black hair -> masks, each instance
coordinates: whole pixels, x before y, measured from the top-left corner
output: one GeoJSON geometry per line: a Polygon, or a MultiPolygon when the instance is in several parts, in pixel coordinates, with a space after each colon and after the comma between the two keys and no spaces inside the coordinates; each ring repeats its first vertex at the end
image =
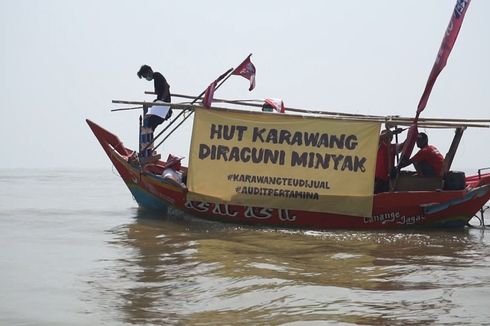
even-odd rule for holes
{"type": "Polygon", "coordinates": [[[147,65],[143,65],[137,73],[137,74],[140,79],[144,76],[146,76],[152,72],[152,68],[151,67],[147,65]]]}
{"type": "Polygon", "coordinates": [[[428,137],[426,133],[422,132],[421,132],[417,134],[419,135],[418,136],[422,139],[426,141],[428,141],[428,137]]]}

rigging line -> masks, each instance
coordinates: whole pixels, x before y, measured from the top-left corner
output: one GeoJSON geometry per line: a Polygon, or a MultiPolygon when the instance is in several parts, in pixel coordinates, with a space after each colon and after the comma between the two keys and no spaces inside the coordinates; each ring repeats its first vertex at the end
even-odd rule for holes
{"type": "Polygon", "coordinates": [[[159,147],[169,136],[173,134],[173,132],[183,124],[188,118],[192,116],[192,113],[195,111],[193,111],[188,115],[173,129],[162,139],[160,143],[159,143],[153,148],[155,149],[159,147]]]}
{"type": "MultiPolygon", "coordinates": [[[[143,152],[153,144],[158,137],[159,137],[174,124],[177,119],[186,112],[190,108],[185,108],[172,120],[167,124],[167,126],[154,137],[151,142],[150,142],[140,151],[143,152]]],[[[157,147],[153,148],[156,149],[156,148],[157,147]]]]}
{"type": "MultiPolygon", "coordinates": [[[[156,139],[160,137],[164,131],[165,131],[183,114],[187,111],[191,110],[192,106],[191,107],[187,107],[183,109],[175,119],[170,122],[164,130],[163,130],[155,137],[152,140],[143,150],[144,151],[145,150],[154,143],[156,139]]],[[[215,90],[219,88],[231,75],[230,73],[233,72],[233,68],[231,68],[217,78],[216,81],[221,81],[221,83],[216,86],[215,90]]],[[[196,97],[195,96],[194,100],[189,104],[192,105],[195,103],[204,96],[207,90],[207,88],[203,91],[196,97]]],[[[183,123],[182,122],[173,129],[170,133],[170,134],[183,123]]],[[[185,121],[188,117],[192,115],[193,110],[190,115],[186,117],[185,117],[183,121],[185,121]]],[[[160,145],[163,141],[158,144],[158,145],[154,147],[154,150],[160,145]]],[[[165,139],[169,138],[167,136],[165,139]]]]}
{"type": "MultiPolygon", "coordinates": [[[[218,83],[214,90],[215,91],[220,88],[225,81],[231,76],[233,71],[234,71],[234,68],[231,68],[217,78],[214,82],[218,82],[218,83]]],[[[194,110],[192,110],[189,115],[184,117],[184,119],[167,134],[163,140],[154,147],[154,151],[178,128],[190,117],[191,117],[194,112],[194,110]]],[[[205,95],[208,88],[207,88],[191,102],[191,106],[195,103],[205,95]]],[[[188,110],[190,111],[189,107],[187,110],[185,109],[181,112],[183,113],[188,110]]],[[[156,140],[154,139],[153,139],[152,143],[156,140]]]]}

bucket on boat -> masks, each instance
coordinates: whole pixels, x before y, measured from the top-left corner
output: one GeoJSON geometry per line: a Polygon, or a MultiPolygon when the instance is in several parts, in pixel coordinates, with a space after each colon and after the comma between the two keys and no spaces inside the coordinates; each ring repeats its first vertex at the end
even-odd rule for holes
{"type": "Polygon", "coordinates": [[[182,183],[182,173],[179,171],[177,171],[172,168],[167,168],[163,170],[162,175],[163,178],[170,179],[180,184],[182,183]]]}
{"type": "Polygon", "coordinates": [[[465,174],[464,172],[456,171],[449,171],[445,174],[444,179],[444,190],[461,190],[465,189],[466,185],[466,181],[465,174]]]}

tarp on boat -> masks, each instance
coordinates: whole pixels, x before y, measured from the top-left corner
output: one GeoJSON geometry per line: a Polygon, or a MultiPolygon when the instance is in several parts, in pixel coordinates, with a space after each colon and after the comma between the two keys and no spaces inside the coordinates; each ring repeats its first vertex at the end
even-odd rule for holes
{"type": "Polygon", "coordinates": [[[189,189],[188,200],[238,204],[248,206],[323,212],[359,216],[371,216],[372,210],[375,166],[380,126],[379,122],[287,115],[268,114],[233,110],[196,108],[192,136],[187,184],[189,189]]]}

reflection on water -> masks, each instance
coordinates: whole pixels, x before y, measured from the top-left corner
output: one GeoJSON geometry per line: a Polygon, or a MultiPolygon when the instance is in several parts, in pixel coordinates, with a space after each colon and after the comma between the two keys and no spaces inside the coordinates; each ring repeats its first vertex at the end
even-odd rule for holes
{"type": "Polygon", "coordinates": [[[197,221],[190,218],[157,220],[152,214],[138,211],[133,223],[108,231],[111,235],[111,244],[118,254],[93,276],[94,294],[109,311],[117,310],[124,316],[121,321],[134,324],[228,325],[232,324],[287,325],[364,324],[380,325],[407,324],[427,325],[443,323],[455,325],[487,323],[490,315],[487,311],[490,276],[489,234],[479,230],[420,232],[375,232],[345,231],[317,232],[265,229],[197,221]]]}

